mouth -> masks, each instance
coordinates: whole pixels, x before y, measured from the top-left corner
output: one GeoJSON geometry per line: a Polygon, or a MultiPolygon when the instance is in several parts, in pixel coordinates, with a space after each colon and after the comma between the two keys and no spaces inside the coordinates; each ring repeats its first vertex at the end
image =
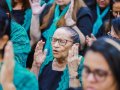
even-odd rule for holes
{"type": "Polygon", "coordinates": [[[60,52],[57,50],[53,50],[53,54],[58,54],[60,52]]]}

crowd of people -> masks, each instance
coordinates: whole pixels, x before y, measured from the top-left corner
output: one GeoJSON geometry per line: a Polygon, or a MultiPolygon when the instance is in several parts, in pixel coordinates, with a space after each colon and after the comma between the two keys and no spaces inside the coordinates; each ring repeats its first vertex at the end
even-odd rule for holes
{"type": "Polygon", "coordinates": [[[120,90],[120,36],[120,0],[0,0],[0,90],[120,90]]]}

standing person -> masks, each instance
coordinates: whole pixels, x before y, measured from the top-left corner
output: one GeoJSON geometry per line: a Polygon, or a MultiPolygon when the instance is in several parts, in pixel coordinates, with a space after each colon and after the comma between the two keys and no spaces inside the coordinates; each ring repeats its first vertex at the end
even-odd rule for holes
{"type": "MultiPolygon", "coordinates": [[[[84,58],[80,55],[78,53],[80,44],[80,40],[79,35],[75,30],[69,27],[61,27],[57,29],[54,34],[52,38],[51,36],[52,42],[51,41],[52,45],[53,56],[47,56],[47,51],[43,49],[45,43],[41,41],[39,41],[36,47],[35,53],[34,56],[34,60],[33,65],[31,71],[33,71],[39,79],[39,90],[65,90],[69,88],[69,79],[70,79],[74,81],[75,76],[76,77],[80,78],[79,79],[78,81],[75,80],[75,82],[77,82],[81,81],[81,75],[82,67],[84,60],[84,58]],[[72,61],[73,58],[77,59],[76,60],[77,66],[78,64],[79,69],[74,68],[74,67],[70,69],[75,69],[76,71],[75,73],[68,70],[69,66],[69,65],[68,61],[72,61]],[[70,57],[75,56],[72,58],[70,57]]],[[[72,65],[74,64],[69,64],[72,65]]],[[[80,83],[79,84],[80,86],[80,83]]]]}
{"type": "Polygon", "coordinates": [[[94,19],[94,22],[92,34],[96,36],[96,37],[100,37],[104,35],[105,33],[104,26],[106,21],[110,20],[111,19],[111,15],[112,15],[110,11],[111,9],[112,11],[112,7],[113,1],[111,0],[96,0],[96,3],[93,8],[92,6],[91,9],[94,19]]]}
{"type": "MultiPolygon", "coordinates": [[[[15,58],[15,59],[18,63],[24,67],[26,67],[26,64],[27,58],[31,48],[30,46],[30,42],[27,34],[25,30],[22,26],[17,23],[16,22],[15,20],[11,19],[10,19],[11,21],[10,20],[11,24],[10,23],[11,27],[9,28],[10,32],[10,39],[13,43],[15,58]]],[[[0,7],[3,8],[9,17],[10,18],[11,18],[11,15],[7,4],[5,0],[1,0],[0,3],[0,7]]]]}
{"type": "Polygon", "coordinates": [[[34,74],[29,71],[28,70],[24,68],[15,61],[16,57],[14,60],[14,55],[13,51],[14,52],[12,44],[12,42],[8,40],[10,40],[10,33],[11,21],[10,19],[4,10],[0,7],[0,90],[38,90],[38,82],[34,74]]]}
{"type": "MultiPolygon", "coordinates": [[[[10,2],[6,3],[9,5],[7,6],[11,6],[8,8],[11,9],[11,13],[14,20],[19,24],[24,27],[27,33],[28,33],[28,37],[30,33],[29,29],[30,31],[30,26],[31,22],[32,12],[30,6],[29,0],[10,0],[10,2]]],[[[5,0],[7,1],[9,0],[7,0],[5,0]]]]}

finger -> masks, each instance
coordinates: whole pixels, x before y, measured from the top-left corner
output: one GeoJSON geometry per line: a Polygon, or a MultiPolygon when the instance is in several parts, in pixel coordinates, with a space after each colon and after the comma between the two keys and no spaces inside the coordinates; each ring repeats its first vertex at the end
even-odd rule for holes
{"type": "Polygon", "coordinates": [[[78,48],[79,50],[79,44],[77,43],[78,44],[74,44],[76,45],[75,50],[75,55],[78,59],[79,52],[78,48]]]}
{"type": "Polygon", "coordinates": [[[70,11],[71,16],[72,15],[74,4],[74,0],[71,0],[70,11]]]}
{"type": "Polygon", "coordinates": [[[69,51],[68,56],[68,60],[67,58],[68,62],[71,62],[72,52],[72,47],[69,51]]]}
{"type": "Polygon", "coordinates": [[[45,6],[46,8],[46,3],[42,5],[41,9],[44,10],[45,6]]]}
{"type": "Polygon", "coordinates": [[[92,34],[91,35],[91,39],[92,37],[95,41],[96,39],[96,37],[92,34]]]}
{"type": "Polygon", "coordinates": [[[32,0],[29,0],[30,5],[32,5],[32,0]]]}

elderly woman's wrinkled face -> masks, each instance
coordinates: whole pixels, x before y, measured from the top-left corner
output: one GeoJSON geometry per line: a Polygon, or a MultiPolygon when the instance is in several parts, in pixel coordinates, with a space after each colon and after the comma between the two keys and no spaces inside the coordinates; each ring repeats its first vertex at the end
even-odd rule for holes
{"type": "Polygon", "coordinates": [[[52,43],[53,53],[54,57],[58,59],[62,58],[66,58],[68,56],[68,52],[71,47],[72,47],[73,43],[73,41],[70,36],[71,36],[71,34],[63,29],[61,28],[60,28],[56,30],[52,38],[52,43]]]}
{"type": "Polygon", "coordinates": [[[116,85],[115,80],[108,64],[105,59],[102,55],[102,54],[98,52],[88,51],[85,56],[85,59],[84,66],[82,74],[83,86],[84,90],[117,90],[116,87],[116,85]]]}
{"type": "Polygon", "coordinates": [[[120,2],[117,2],[113,4],[113,16],[116,17],[120,17],[120,2]]]}
{"type": "Polygon", "coordinates": [[[61,6],[67,5],[69,2],[70,4],[70,0],[55,0],[56,4],[57,4],[61,6]]]}
{"type": "Polygon", "coordinates": [[[97,4],[98,4],[100,8],[105,8],[110,4],[110,0],[97,0],[97,4]]]}

